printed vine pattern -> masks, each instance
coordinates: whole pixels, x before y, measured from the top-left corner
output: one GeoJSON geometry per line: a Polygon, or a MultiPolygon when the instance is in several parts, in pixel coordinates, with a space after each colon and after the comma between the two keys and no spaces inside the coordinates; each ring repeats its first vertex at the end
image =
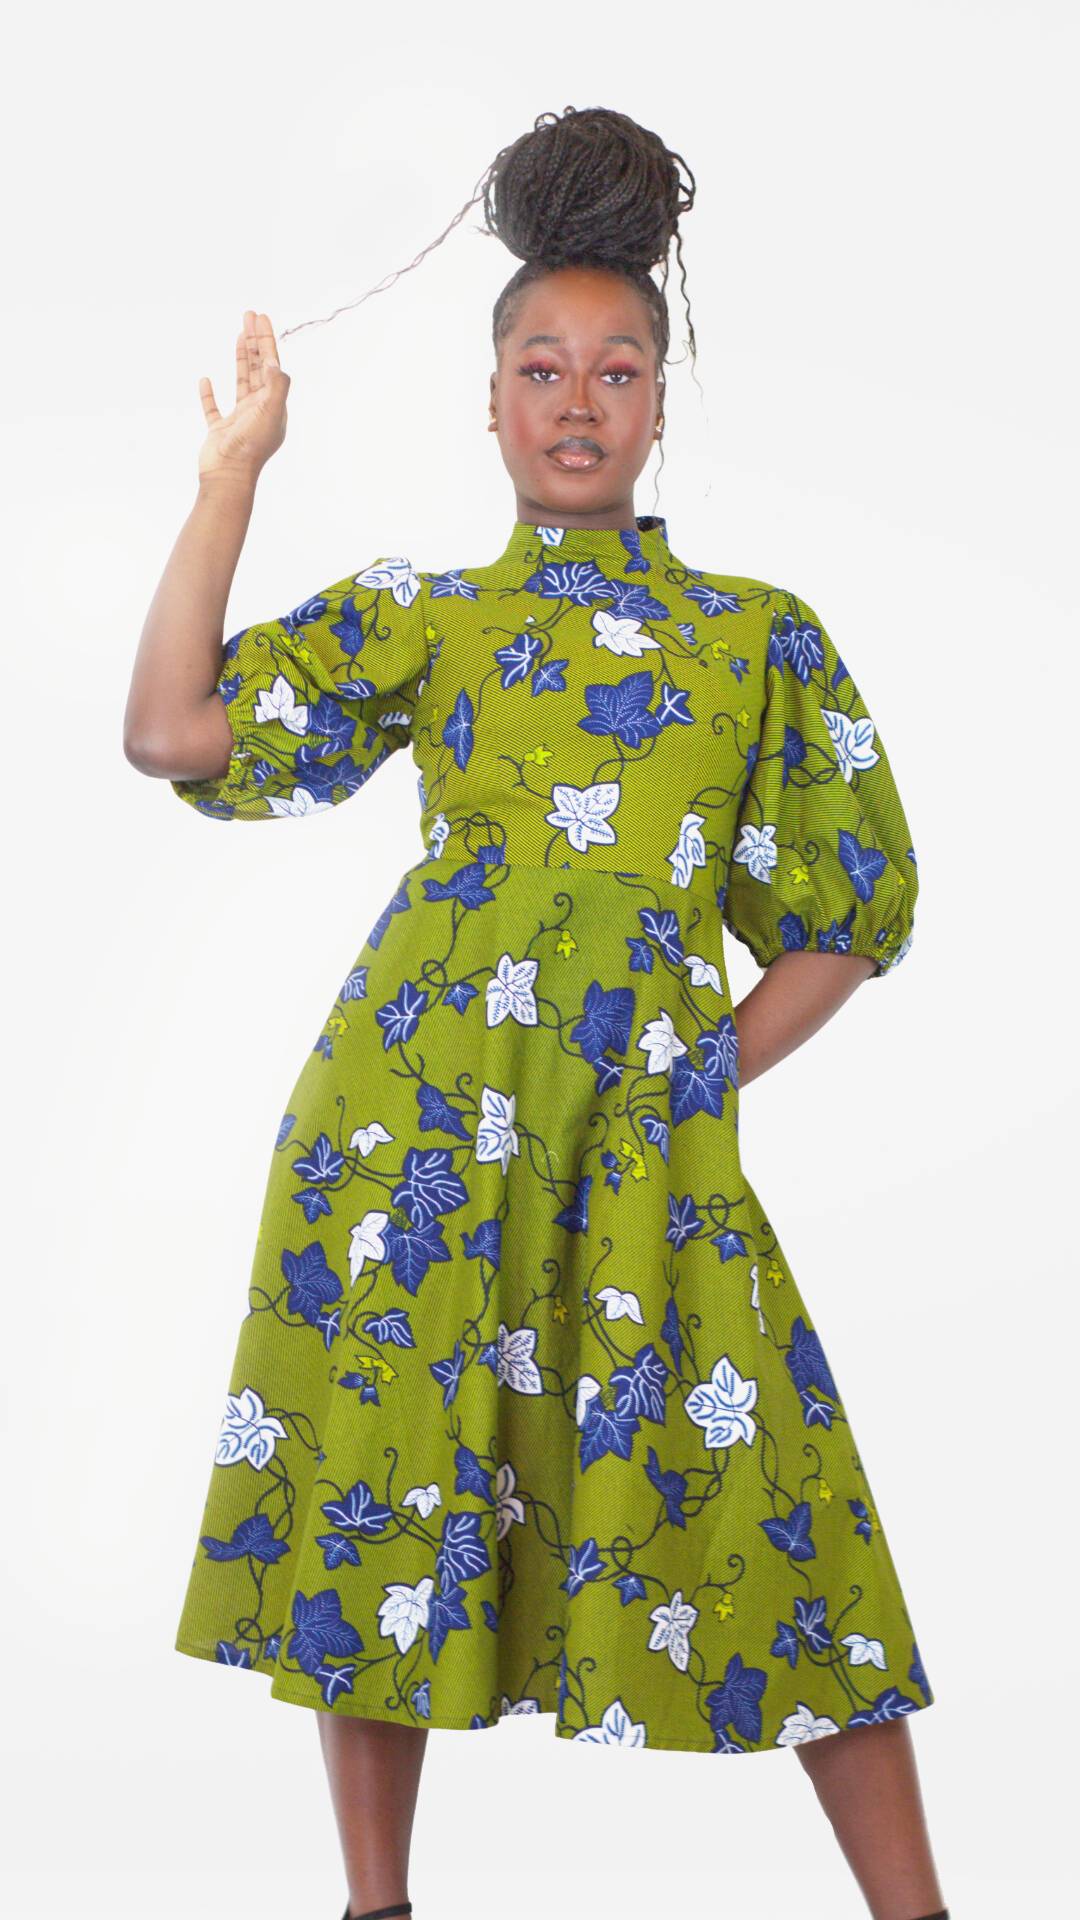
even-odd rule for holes
{"type": "MultiPolygon", "coordinates": [[[[633,530],[515,526],[504,554],[490,566],[420,573],[402,556],[385,556],[277,620],[248,627],[225,643],[220,682],[236,744],[221,780],[175,784],[180,797],[213,819],[301,818],[346,800],[403,744],[418,763],[424,855],[404,873],[344,978],[293,1088],[276,1140],[220,1436],[176,1644],[181,1651],[269,1675],[274,1696],[312,1707],[442,1727],[485,1728],[511,1713],[551,1713],[560,1738],[716,1752],[754,1752],[917,1711],[933,1698],[873,1496],[822,1341],[739,1154],[739,1047],[721,933],[725,925],[765,965],[784,950],[859,952],[890,974],[910,949],[917,876],[907,824],[881,739],[829,636],[806,603],[768,584],[689,569],[671,553],[665,521],[640,518],[633,530]]],[[[857,1282],[837,1181],[838,1269],[857,1282]]]]}

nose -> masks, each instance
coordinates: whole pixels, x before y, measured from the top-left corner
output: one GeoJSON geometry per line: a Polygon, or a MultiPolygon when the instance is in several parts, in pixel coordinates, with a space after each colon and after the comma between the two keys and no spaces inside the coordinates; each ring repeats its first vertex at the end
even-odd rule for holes
{"type": "Polygon", "coordinates": [[[590,396],[586,376],[582,375],[575,386],[567,388],[563,406],[561,410],[561,416],[569,420],[590,420],[596,418],[598,409],[590,396]]]}

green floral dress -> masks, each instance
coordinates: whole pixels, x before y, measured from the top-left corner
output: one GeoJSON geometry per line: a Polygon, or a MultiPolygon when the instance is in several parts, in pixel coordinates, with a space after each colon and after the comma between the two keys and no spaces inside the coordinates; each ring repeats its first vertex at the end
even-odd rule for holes
{"type": "Polygon", "coordinates": [[[918,877],[908,827],[881,740],[850,675],[813,610],[790,592],[678,561],[660,517],[619,531],[516,524],[494,563],[427,573],[388,556],[225,643],[220,683],[236,742],[226,775],[174,789],[209,820],[267,822],[317,813],[356,794],[394,750],[410,743],[418,769],[424,855],[405,872],[351,965],[290,1094],[272,1154],[249,1288],[176,1645],[184,1653],[267,1675],[278,1700],[405,1724],[479,1730],[512,1713],[552,1713],[557,1736],[589,1742],[730,1753],[765,1751],[922,1709],[934,1698],[836,1378],[773,1227],[739,1163],[739,1054],[721,928],[746,943],[761,966],[793,950],[866,955],[889,974],[909,949],[918,877]]]}

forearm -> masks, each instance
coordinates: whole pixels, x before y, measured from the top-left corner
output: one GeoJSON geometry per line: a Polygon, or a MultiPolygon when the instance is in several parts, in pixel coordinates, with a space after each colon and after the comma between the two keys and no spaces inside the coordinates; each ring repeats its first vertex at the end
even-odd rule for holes
{"type": "Polygon", "coordinates": [[[863,955],[793,951],[777,955],[748,994],[733,1009],[739,1044],[739,1083],[741,1088],[793,1051],[819,1029],[874,971],[875,961],[863,955]]]}
{"type": "Polygon", "coordinates": [[[194,779],[219,775],[227,765],[232,739],[224,704],[214,690],[221,667],[221,649],[228,598],[253,507],[256,477],[238,473],[201,480],[193,507],[178,536],[150,606],[137,649],[124,721],[124,748],[127,758],[143,772],[174,779],[194,779]]]}

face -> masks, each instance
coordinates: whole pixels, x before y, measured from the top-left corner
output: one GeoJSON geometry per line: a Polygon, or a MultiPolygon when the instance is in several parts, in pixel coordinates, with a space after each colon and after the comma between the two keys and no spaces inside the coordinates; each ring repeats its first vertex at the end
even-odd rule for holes
{"type": "Polygon", "coordinates": [[[496,373],[491,376],[491,415],[496,421],[501,455],[515,485],[518,518],[540,524],[629,527],[634,520],[633,486],[653,447],[663,394],[647,301],[620,276],[597,269],[572,266],[547,275],[525,288],[512,329],[501,342],[496,373]]]}

